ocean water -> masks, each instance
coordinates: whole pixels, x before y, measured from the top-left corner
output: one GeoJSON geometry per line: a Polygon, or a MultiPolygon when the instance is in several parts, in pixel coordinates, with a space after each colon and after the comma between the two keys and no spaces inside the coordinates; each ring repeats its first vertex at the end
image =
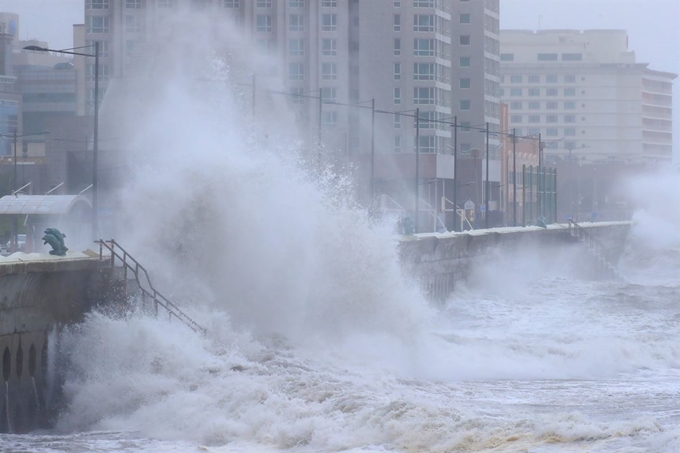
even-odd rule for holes
{"type": "Polygon", "coordinates": [[[394,332],[364,330],[341,336],[311,336],[304,341],[273,334],[258,334],[233,326],[227,312],[194,310],[194,314],[209,326],[209,334],[204,338],[178,325],[133,314],[120,320],[93,313],[83,325],[62,334],[61,345],[71,373],[66,390],[70,402],[54,431],[24,435],[1,435],[1,451],[44,452],[163,452],[167,451],[260,452],[363,451],[400,452],[424,451],[459,452],[680,452],[680,345],[676,339],[680,322],[680,285],[677,279],[680,251],[667,250],[662,259],[651,257],[660,268],[654,281],[647,281],[652,268],[634,264],[643,258],[630,251],[620,265],[627,282],[586,281],[570,278],[563,265],[538,276],[510,270],[504,260],[483,268],[443,306],[424,308],[415,328],[394,332]]]}
{"type": "MultiPolygon", "coordinates": [[[[680,179],[677,174],[656,175],[636,181],[632,191],[643,199],[620,269],[625,283],[579,279],[579,262],[567,253],[556,253],[550,263],[532,250],[504,253],[481,265],[444,305],[431,305],[399,266],[391,220],[376,225],[352,201],[352,179],[323,157],[319,168],[303,156],[310,147],[294,135],[275,97],[266,110],[276,121],[244,124],[244,106],[223,85],[230,74],[213,60],[202,58],[192,45],[184,55],[174,41],[172,51],[158,52],[158,58],[182,58],[175,64],[155,64],[164,77],[136,78],[119,90],[112,81],[102,110],[103,137],[127,137],[117,148],[130,150],[120,195],[126,228],[115,237],[151,270],[155,284],[209,331],[202,337],[179,324],[131,313],[116,317],[94,312],[81,324],[62,331],[54,354],[67,378],[64,390],[67,402],[53,430],[22,435],[0,434],[0,451],[15,452],[351,452],[680,452],[680,228],[679,209],[680,179]],[[194,68],[216,77],[219,83],[196,89],[194,68]]],[[[261,76],[258,87],[277,86],[261,76]]]]}

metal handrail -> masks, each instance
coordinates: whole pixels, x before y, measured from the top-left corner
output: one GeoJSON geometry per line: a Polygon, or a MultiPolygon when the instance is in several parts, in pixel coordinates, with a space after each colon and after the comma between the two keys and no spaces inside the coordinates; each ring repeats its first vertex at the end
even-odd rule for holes
{"type": "Polygon", "coordinates": [[[156,305],[156,315],[158,310],[158,305],[164,308],[168,313],[170,317],[174,316],[189,327],[196,332],[200,331],[205,334],[208,331],[197,323],[161,293],[155,289],[145,268],[118,243],[112,239],[107,241],[101,239],[94,242],[99,245],[99,255],[100,261],[104,261],[103,250],[105,248],[111,252],[110,263],[111,268],[115,266],[115,259],[118,258],[122,263],[126,273],[125,277],[127,280],[127,269],[133,272],[136,281],[142,292],[152,298],[156,305]],[[140,279],[140,271],[142,271],[149,289],[144,288],[140,279]],[[116,247],[122,251],[122,257],[115,249],[116,247]],[[134,266],[128,262],[128,258],[134,265],[134,266]]]}

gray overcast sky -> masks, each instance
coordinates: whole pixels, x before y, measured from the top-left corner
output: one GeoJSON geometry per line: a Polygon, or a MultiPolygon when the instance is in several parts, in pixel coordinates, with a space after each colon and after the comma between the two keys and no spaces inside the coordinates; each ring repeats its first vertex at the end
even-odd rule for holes
{"type": "MultiPolygon", "coordinates": [[[[636,52],[638,62],[648,62],[653,69],[680,73],[680,0],[501,0],[501,28],[544,29],[554,28],[593,29],[624,29],[628,31],[630,49],[636,52]]],[[[20,13],[20,35],[21,39],[36,38],[48,41],[52,47],[63,48],[72,47],[72,24],[83,22],[84,0],[0,0],[0,11],[20,13]]],[[[680,111],[680,82],[676,80],[674,92],[675,132],[675,145],[676,157],[680,152],[680,123],[678,119],[680,111]]],[[[361,0],[366,1],[388,1],[384,0],[361,0]]]]}

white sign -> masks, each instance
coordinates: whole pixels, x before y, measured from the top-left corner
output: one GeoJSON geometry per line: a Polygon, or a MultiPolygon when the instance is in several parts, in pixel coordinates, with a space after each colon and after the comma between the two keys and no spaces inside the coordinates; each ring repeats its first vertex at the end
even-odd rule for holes
{"type": "Polygon", "coordinates": [[[469,200],[465,202],[464,207],[465,210],[474,210],[475,208],[475,203],[470,200],[469,200]]]}

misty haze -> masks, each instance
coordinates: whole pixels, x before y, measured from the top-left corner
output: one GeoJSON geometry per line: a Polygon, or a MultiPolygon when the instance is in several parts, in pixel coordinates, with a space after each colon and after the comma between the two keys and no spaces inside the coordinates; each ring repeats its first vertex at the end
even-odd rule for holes
{"type": "Polygon", "coordinates": [[[676,1],[449,0],[1,0],[0,5],[0,337],[4,386],[0,393],[0,452],[221,452],[680,452],[678,381],[680,377],[680,133],[677,123],[680,3],[676,1]]]}

